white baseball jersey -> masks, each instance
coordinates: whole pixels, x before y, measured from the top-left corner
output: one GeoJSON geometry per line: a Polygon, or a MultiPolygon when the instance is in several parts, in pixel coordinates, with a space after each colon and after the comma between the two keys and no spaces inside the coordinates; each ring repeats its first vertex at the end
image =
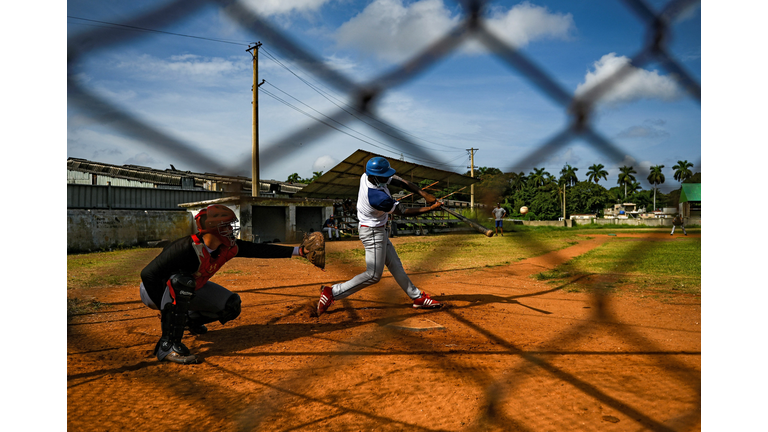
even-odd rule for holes
{"type": "Polygon", "coordinates": [[[392,213],[395,209],[399,202],[392,198],[391,194],[387,187],[392,178],[388,179],[387,183],[379,187],[373,186],[368,180],[368,175],[364,173],[361,177],[357,205],[357,214],[360,225],[364,225],[370,227],[378,227],[385,226],[388,218],[388,214],[392,213]]]}

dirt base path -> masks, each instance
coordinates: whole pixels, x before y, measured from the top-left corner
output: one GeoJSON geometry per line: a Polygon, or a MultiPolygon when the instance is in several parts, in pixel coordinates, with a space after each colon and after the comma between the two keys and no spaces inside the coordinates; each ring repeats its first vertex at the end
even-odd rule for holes
{"type": "MultiPolygon", "coordinates": [[[[226,266],[232,273],[217,275],[215,281],[240,294],[244,305],[242,316],[227,325],[211,324],[206,336],[185,336],[185,344],[204,360],[200,364],[185,366],[157,362],[150,352],[160,335],[158,314],[140,303],[135,285],[88,292],[111,307],[101,312],[75,317],[68,326],[67,361],[67,429],[84,431],[155,430],[228,431],[349,431],[488,430],[553,431],[700,430],[701,387],[701,309],[699,297],[681,296],[667,303],[627,296],[605,297],[567,291],[529,277],[589,251],[612,237],[595,235],[563,250],[500,267],[410,274],[416,285],[448,305],[440,310],[418,311],[386,272],[383,281],[333,305],[322,318],[311,317],[308,309],[319,297],[319,285],[343,281],[362,270],[359,265],[333,266],[323,273],[298,260],[234,260],[226,266]]],[[[329,250],[359,247],[359,242],[332,242],[329,250]]],[[[631,235],[662,241],[674,240],[666,233],[631,235]]]]}

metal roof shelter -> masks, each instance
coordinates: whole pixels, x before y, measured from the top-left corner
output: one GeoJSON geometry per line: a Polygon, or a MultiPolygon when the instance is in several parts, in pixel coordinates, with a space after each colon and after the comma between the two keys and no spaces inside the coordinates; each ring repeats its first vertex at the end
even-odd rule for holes
{"type": "Polygon", "coordinates": [[[360,177],[365,171],[365,166],[368,160],[377,156],[385,157],[396,171],[396,175],[417,184],[423,180],[439,181],[431,188],[440,189],[452,186],[468,186],[480,181],[476,178],[412,163],[380,155],[362,150],[358,150],[294,195],[297,197],[305,197],[339,199],[349,198],[357,199],[360,177]]]}
{"type": "MultiPolygon", "coordinates": [[[[251,190],[252,182],[250,177],[221,175],[212,173],[200,173],[189,171],[182,171],[174,168],[162,170],[136,165],[125,165],[121,166],[69,157],[67,161],[67,171],[85,173],[97,176],[132,181],[141,182],[143,187],[174,188],[182,187],[184,183],[183,179],[188,181],[191,187],[209,190],[219,190],[229,185],[239,184],[243,190],[251,190]]],[[[291,195],[305,186],[304,184],[296,184],[272,180],[260,179],[259,184],[261,193],[268,193],[273,192],[291,195]]]]}
{"type": "Polygon", "coordinates": [[[683,183],[679,201],[680,203],[701,201],[701,183],[683,183]]]}

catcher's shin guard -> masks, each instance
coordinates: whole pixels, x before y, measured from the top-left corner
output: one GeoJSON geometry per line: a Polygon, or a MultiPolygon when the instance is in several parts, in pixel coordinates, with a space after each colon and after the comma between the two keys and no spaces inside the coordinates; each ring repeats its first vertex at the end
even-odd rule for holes
{"type": "Polygon", "coordinates": [[[162,311],[161,320],[162,335],[155,347],[154,352],[160,361],[170,361],[182,364],[196,363],[197,359],[182,342],[190,302],[194,294],[195,283],[193,278],[181,279],[175,276],[170,279],[174,290],[176,299],[175,304],[171,303],[166,304],[162,311]]]}

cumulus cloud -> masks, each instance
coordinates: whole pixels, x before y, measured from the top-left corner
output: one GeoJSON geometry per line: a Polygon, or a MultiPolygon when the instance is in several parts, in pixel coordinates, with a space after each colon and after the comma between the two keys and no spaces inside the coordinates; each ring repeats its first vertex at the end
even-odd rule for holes
{"type": "Polygon", "coordinates": [[[315,12],[322,6],[331,0],[244,0],[243,4],[261,15],[269,17],[277,15],[282,15],[292,13],[298,13],[315,12]]]}
{"type": "Polygon", "coordinates": [[[667,131],[661,130],[648,125],[640,125],[636,126],[632,126],[620,132],[616,137],[619,138],[665,138],[670,135],[667,131]]]}
{"type": "Polygon", "coordinates": [[[242,73],[251,67],[248,63],[220,58],[187,54],[174,56],[164,59],[157,58],[146,54],[130,60],[121,60],[116,67],[158,78],[172,80],[181,77],[197,81],[216,82],[211,80],[222,76],[242,73]]]}
{"type": "MultiPolygon", "coordinates": [[[[623,80],[615,84],[602,95],[600,102],[612,105],[617,105],[643,99],[654,99],[666,101],[676,100],[681,97],[681,90],[673,79],[661,75],[656,71],[650,71],[629,66],[632,70],[623,80]]],[[[587,72],[583,83],[579,84],[575,92],[575,96],[580,96],[605,80],[631,61],[625,56],[618,56],[614,53],[609,53],[594,63],[593,69],[587,72]]]]}
{"type": "Polygon", "coordinates": [[[646,119],[642,125],[635,125],[625,129],[617,134],[615,138],[648,138],[655,139],[666,138],[670,136],[670,133],[660,127],[665,125],[667,121],[660,119],[646,119]]]}
{"type": "Polygon", "coordinates": [[[337,160],[331,156],[325,155],[320,157],[314,162],[312,170],[314,172],[322,171],[324,173],[328,172],[331,169],[338,164],[337,160]]]}
{"type": "MultiPolygon", "coordinates": [[[[400,61],[411,56],[435,42],[458,24],[462,17],[447,8],[443,0],[420,0],[406,5],[403,0],[375,0],[360,13],[341,26],[335,34],[337,44],[342,47],[354,48],[388,61],[400,61]]],[[[490,30],[506,42],[521,47],[537,39],[550,38],[566,38],[575,27],[571,14],[556,14],[543,7],[524,2],[509,8],[497,6],[490,9],[487,21],[490,30]]],[[[476,51],[480,45],[472,44],[468,51],[476,51]]]]}
{"type": "Polygon", "coordinates": [[[547,8],[534,5],[528,2],[523,2],[506,11],[498,6],[493,8],[487,22],[490,29],[502,39],[518,47],[522,47],[534,40],[548,38],[567,39],[575,29],[575,24],[571,14],[559,14],[550,12],[547,8]]]}
{"type": "Polygon", "coordinates": [[[152,158],[149,154],[143,152],[138,154],[128,159],[123,163],[127,164],[136,165],[150,166],[158,162],[152,158]]]}

